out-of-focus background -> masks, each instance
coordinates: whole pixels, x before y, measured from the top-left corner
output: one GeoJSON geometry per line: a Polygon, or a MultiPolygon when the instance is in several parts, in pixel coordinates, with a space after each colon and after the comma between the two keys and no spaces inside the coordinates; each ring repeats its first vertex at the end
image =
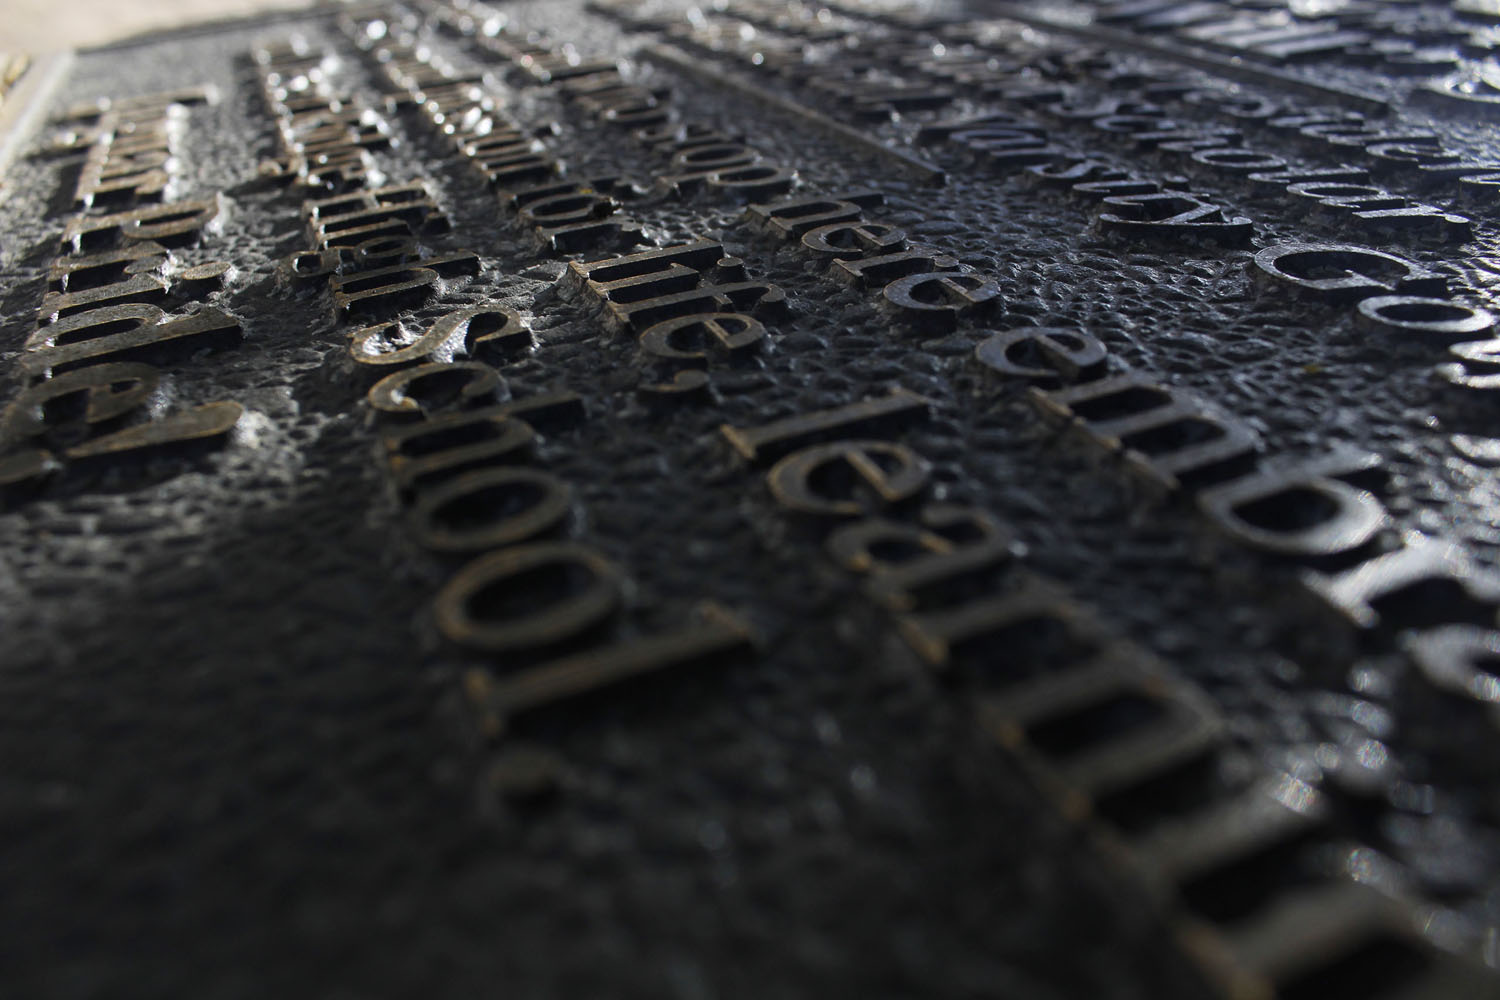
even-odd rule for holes
{"type": "Polygon", "coordinates": [[[193,22],[214,20],[271,10],[300,8],[311,5],[312,0],[156,0],[3,0],[4,28],[0,30],[0,47],[7,51],[36,54],[64,49],[105,44],[140,33],[193,22]]]}

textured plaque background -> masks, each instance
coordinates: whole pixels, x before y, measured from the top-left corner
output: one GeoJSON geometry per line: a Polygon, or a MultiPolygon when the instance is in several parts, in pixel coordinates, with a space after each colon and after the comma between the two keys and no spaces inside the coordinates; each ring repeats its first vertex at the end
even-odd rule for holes
{"type": "MultiPolygon", "coordinates": [[[[1482,309],[1495,289],[1494,195],[1379,179],[1401,195],[1461,211],[1473,226],[1454,242],[1363,229],[1337,210],[1176,157],[1073,112],[1152,83],[1315,112],[1370,107],[1296,80],[1389,100],[1383,130],[1428,130],[1474,163],[1497,154],[1477,113],[1413,95],[1450,70],[1408,75],[1369,61],[1268,62],[1258,77],[1081,35],[989,20],[991,7],[940,4],[926,25],[812,17],[842,36],[958,47],[961,34],[1031,65],[990,75],[1069,88],[1062,107],[963,82],[937,107],[871,113],[853,96],[755,74],[755,62],[708,44],[721,12],[690,20],[673,4],[617,16],[573,2],[510,3],[503,41],[541,30],[587,57],[610,57],[688,122],[716,128],[797,174],[798,196],[878,188],[885,204],[866,213],[996,282],[1000,305],[945,330],[914,326],[871,289],[840,284],[801,250],[750,225],[743,200],[670,183],[665,159],[465,29],[484,23],[394,8],[241,23],[80,53],[39,99],[50,117],[77,103],[211,84],[217,96],[180,112],[168,201],[223,195],[222,210],[198,246],[172,250],[172,267],[227,260],[233,270],[204,301],[239,317],[243,342],[162,361],[161,413],[228,398],[246,411],[218,449],[76,465],[0,511],[0,969],[13,997],[490,994],[523,997],[1200,997],[1230,990],[1186,940],[1171,880],[1131,861],[1105,823],[1020,764],[981,710],[1029,639],[981,642],[939,672],[912,651],[896,623],[824,549],[828,526],[779,509],[761,466],[742,461],[721,432],[909,390],[932,401],[928,419],[886,434],[933,463],[926,500],[985,508],[1025,546],[1025,562],[1096,613],[1111,647],[1161,663],[1171,684],[1204,695],[1223,727],[1214,787],[1241,792],[1256,775],[1295,783],[1326,810],[1315,844],[1212,890],[1323,878],[1400,899],[1411,940],[1478,964],[1492,959],[1497,910],[1494,737],[1480,697],[1435,696],[1410,659],[1407,639],[1446,622],[1494,626],[1493,606],[1454,600],[1457,583],[1402,596],[1368,635],[1319,602],[1300,574],[1351,563],[1287,563],[1227,544],[1188,492],[1147,488],[1120,454],[1043,419],[1023,380],[999,378],[974,352],[994,332],[1042,325],[1086,330],[1107,346],[1112,366],[1195,395],[1256,434],[1264,456],[1379,455],[1386,550],[1421,532],[1466,561],[1458,579],[1482,580],[1496,562],[1493,401],[1441,378],[1447,343],[1358,325],[1355,310],[1255,279],[1254,252],[1284,242],[1347,243],[1389,251],[1442,272],[1455,299],[1482,309]],[[378,110],[395,142],[370,154],[386,184],[424,182],[452,228],[420,235],[425,254],[473,250],[481,267],[399,315],[415,330],[464,304],[512,309],[532,330],[533,347],[496,363],[514,400],[571,390],[587,417],[541,430],[533,464],[570,483],[577,503],[566,532],[626,568],[618,636],[677,628],[705,598],[735,611],[758,635],[756,651],[560,705],[487,737],[472,683],[546,660],[466,650],[434,624],[433,598],[465,561],[424,550],[387,473],[367,389],[325,282],[290,284],[277,265],[310,246],[297,185],[266,167],[285,157],[252,51],[296,36],[322,51],[328,89],[378,110]],[[648,247],[712,239],[789,300],[758,353],[710,365],[707,395],[662,405],[649,392],[667,376],[562,276],[612,249],[549,250],[356,40],[392,42],[414,31],[451,75],[483,72],[497,107],[578,177],[608,182],[648,247]],[[1099,205],[951,138],[927,143],[923,125],[998,112],[1033,119],[1056,145],[1254,220],[1246,240],[1112,232],[1099,205]]],[[[14,399],[84,155],[55,148],[63,124],[44,121],[22,146],[0,196],[0,399],[14,399]]],[[[1180,101],[1165,111],[1186,130],[1239,124],[1251,145],[1311,170],[1364,154],[1180,101]]],[[[1407,969],[1376,949],[1286,995],[1370,997],[1407,969]]],[[[862,88],[933,80],[882,55],[862,88]]],[[[818,58],[858,60],[858,48],[802,34],[818,58]]],[[[763,19],[722,33],[730,42],[775,37],[763,19]]],[[[1179,812],[1195,805],[1196,787],[1168,796],[1179,812]]]]}

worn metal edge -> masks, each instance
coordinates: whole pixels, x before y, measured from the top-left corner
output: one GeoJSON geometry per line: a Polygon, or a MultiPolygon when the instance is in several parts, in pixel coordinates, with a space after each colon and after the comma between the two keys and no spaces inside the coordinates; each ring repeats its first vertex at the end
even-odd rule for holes
{"type": "Polygon", "coordinates": [[[165,41],[185,39],[231,30],[288,22],[299,22],[329,16],[351,9],[351,5],[334,0],[321,0],[309,6],[297,7],[204,20],[176,27],[147,29],[118,40],[77,48],[78,55],[114,52],[165,41]]]}
{"type": "Polygon", "coordinates": [[[72,49],[35,56],[30,65],[0,104],[0,193],[6,189],[10,166],[19,155],[23,146],[35,132],[52,96],[77,57],[72,49]]]}

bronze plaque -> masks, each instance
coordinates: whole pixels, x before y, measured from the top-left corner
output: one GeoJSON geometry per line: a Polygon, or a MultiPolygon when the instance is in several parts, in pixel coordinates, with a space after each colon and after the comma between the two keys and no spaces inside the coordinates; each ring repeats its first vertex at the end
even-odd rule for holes
{"type": "Polygon", "coordinates": [[[1463,998],[1500,996],[1500,585],[1500,342],[1493,304],[1500,286],[1500,9],[1492,3],[821,3],[533,2],[342,6],[197,28],[32,62],[4,57],[0,453],[0,728],[4,979],[10,996],[1004,997],[1463,998]]]}

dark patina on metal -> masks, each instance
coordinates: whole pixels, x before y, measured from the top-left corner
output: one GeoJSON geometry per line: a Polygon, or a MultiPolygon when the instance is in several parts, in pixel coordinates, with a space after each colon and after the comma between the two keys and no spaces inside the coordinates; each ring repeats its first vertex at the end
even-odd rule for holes
{"type": "Polygon", "coordinates": [[[1500,997],[1496,706],[1500,704],[1500,434],[1495,430],[1500,153],[1489,125],[1496,17],[1483,6],[1116,3],[432,2],[230,22],[5,69],[0,322],[0,655],[5,977],[16,996],[505,993],[518,996],[1500,997]]]}

